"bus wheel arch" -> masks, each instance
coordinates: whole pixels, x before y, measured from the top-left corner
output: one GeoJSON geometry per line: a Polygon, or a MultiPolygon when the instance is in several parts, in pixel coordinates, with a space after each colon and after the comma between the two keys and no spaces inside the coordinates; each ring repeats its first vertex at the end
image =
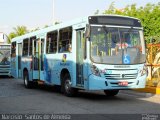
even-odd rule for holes
{"type": "Polygon", "coordinates": [[[60,74],[61,86],[62,84],[63,79],[65,75],[66,74],[70,74],[68,70],[69,69],[64,68],[66,69],[62,69],[60,74]]]}
{"type": "Polygon", "coordinates": [[[32,86],[31,82],[29,80],[29,74],[27,69],[25,68],[24,67],[23,74],[24,86],[27,88],[31,88],[32,86]]]}
{"type": "Polygon", "coordinates": [[[71,83],[72,85],[71,80],[70,72],[66,69],[63,69],[61,72],[60,76],[61,82],[61,90],[66,96],[71,97],[76,95],[77,91],[77,89],[73,88],[72,89],[71,83]]]}

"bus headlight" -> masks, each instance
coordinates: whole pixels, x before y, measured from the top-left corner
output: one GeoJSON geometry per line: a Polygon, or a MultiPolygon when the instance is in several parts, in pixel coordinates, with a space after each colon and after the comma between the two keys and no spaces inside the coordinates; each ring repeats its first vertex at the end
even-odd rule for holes
{"type": "Polygon", "coordinates": [[[146,63],[141,71],[140,70],[141,76],[142,76],[146,74],[148,75],[148,69],[146,63]]]}
{"type": "Polygon", "coordinates": [[[100,76],[100,74],[99,70],[95,65],[91,65],[91,71],[94,75],[99,76],[100,76]]]}

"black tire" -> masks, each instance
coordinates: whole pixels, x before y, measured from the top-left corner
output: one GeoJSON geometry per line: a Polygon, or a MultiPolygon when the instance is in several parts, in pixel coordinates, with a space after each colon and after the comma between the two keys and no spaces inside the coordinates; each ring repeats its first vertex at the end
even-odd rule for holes
{"type": "Polygon", "coordinates": [[[119,90],[104,90],[104,92],[106,95],[107,96],[114,96],[118,94],[119,92],[119,90]]]}
{"type": "Polygon", "coordinates": [[[72,88],[71,83],[71,79],[69,74],[65,74],[65,75],[62,81],[62,91],[66,96],[71,97],[75,96],[77,94],[78,90],[74,88],[72,88]]]}
{"type": "Polygon", "coordinates": [[[29,81],[29,76],[27,71],[24,71],[23,75],[24,83],[25,88],[32,88],[32,82],[29,81]]]}

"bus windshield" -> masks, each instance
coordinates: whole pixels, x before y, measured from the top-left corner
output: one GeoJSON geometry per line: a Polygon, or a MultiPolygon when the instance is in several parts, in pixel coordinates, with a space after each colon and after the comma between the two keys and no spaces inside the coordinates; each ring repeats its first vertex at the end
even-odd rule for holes
{"type": "Polygon", "coordinates": [[[91,26],[91,31],[90,42],[91,48],[90,50],[91,54],[91,58],[92,62],[110,64],[137,64],[144,63],[145,61],[145,47],[143,34],[143,30],[141,29],[116,27],[97,26],[91,26]]]}
{"type": "MultiPolygon", "coordinates": [[[[3,48],[6,46],[4,46],[0,46],[0,65],[10,65],[10,49],[3,48]]],[[[9,46],[7,46],[7,47],[11,47],[9,46]]]]}

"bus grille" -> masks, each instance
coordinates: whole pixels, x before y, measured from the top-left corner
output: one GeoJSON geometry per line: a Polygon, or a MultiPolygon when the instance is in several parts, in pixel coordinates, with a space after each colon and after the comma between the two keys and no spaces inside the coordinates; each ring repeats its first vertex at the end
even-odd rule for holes
{"type": "Polygon", "coordinates": [[[10,75],[10,72],[11,68],[10,70],[10,65],[0,65],[0,75],[10,75]]]}
{"type": "Polygon", "coordinates": [[[137,70],[129,70],[129,72],[125,70],[126,71],[122,70],[115,70],[118,74],[114,74],[115,72],[112,74],[104,74],[104,75],[106,79],[115,80],[123,80],[132,79],[136,79],[138,75],[138,74],[137,70]],[[117,71],[121,71],[121,73],[118,73],[119,72],[117,71]]]}

